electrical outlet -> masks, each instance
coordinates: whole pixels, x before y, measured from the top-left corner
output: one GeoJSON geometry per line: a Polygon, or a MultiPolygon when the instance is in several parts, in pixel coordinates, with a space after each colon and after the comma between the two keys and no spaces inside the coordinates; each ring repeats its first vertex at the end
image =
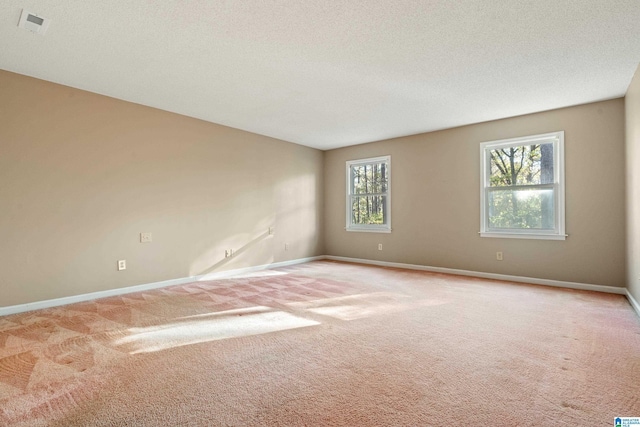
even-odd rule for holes
{"type": "Polygon", "coordinates": [[[152,242],[152,233],[150,232],[144,232],[140,233],[140,242],[143,243],[148,243],[152,242]]]}
{"type": "Polygon", "coordinates": [[[288,251],[289,247],[289,244],[287,243],[285,243],[284,248],[285,251],[288,251]]]}
{"type": "Polygon", "coordinates": [[[503,260],[503,252],[496,252],[496,260],[501,261],[503,260]]]}
{"type": "Polygon", "coordinates": [[[379,243],[378,246],[378,250],[380,251],[384,250],[382,248],[382,243],[379,243]]]}
{"type": "Polygon", "coordinates": [[[274,235],[275,229],[275,227],[269,227],[268,232],[269,235],[274,235]]]}
{"type": "Polygon", "coordinates": [[[233,250],[231,249],[227,249],[229,250],[225,250],[225,258],[228,258],[233,256],[233,250]]]}
{"type": "Polygon", "coordinates": [[[117,264],[117,268],[119,271],[124,270],[126,270],[126,260],[118,260],[117,264]]]}

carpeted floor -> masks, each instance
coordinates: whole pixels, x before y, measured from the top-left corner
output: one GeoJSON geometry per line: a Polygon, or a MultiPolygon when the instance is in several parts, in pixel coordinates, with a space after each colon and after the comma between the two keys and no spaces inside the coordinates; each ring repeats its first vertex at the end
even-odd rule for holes
{"type": "Polygon", "coordinates": [[[0,425],[33,426],[509,426],[610,426],[615,416],[640,416],[640,320],[623,296],[326,261],[320,261],[237,278],[189,284],[0,318],[0,425]]]}

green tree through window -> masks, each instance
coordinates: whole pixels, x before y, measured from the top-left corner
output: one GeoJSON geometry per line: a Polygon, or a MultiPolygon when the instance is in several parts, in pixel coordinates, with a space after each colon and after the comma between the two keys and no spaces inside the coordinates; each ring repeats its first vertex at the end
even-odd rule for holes
{"type": "Polygon", "coordinates": [[[523,235],[560,236],[564,237],[564,197],[562,165],[562,154],[563,132],[548,134],[502,141],[489,142],[481,144],[483,192],[481,197],[483,214],[481,233],[513,233],[523,235]]]}
{"type": "Polygon", "coordinates": [[[547,143],[494,149],[489,151],[490,159],[490,201],[489,206],[490,212],[489,219],[491,228],[554,229],[553,172],[553,144],[547,143]]]}
{"type": "Polygon", "coordinates": [[[347,229],[362,231],[390,231],[389,201],[390,163],[390,157],[367,159],[347,162],[347,229]]]}

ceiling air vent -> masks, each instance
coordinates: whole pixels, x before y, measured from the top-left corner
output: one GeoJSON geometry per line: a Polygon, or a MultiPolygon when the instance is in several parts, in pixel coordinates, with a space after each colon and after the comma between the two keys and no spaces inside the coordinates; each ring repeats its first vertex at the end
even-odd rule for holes
{"type": "Polygon", "coordinates": [[[51,20],[40,16],[23,9],[18,25],[18,27],[22,28],[41,35],[44,35],[49,25],[51,20]]]}

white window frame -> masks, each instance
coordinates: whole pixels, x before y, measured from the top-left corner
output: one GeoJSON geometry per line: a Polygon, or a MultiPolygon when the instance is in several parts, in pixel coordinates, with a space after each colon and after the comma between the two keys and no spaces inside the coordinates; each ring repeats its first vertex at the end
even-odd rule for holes
{"type": "Polygon", "coordinates": [[[391,233],[391,155],[377,157],[347,161],[346,164],[346,231],[364,232],[391,233]],[[386,196],[386,208],[387,219],[386,224],[353,224],[351,208],[352,204],[352,198],[356,196],[362,196],[362,194],[357,195],[351,194],[352,188],[352,166],[358,166],[366,164],[379,163],[387,163],[387,188],[385,193],[378,193],[370,195],[382,195],[386,196]]]}
{"type": "Polygon", "coordinates": [[[480,182],[481,217],[480,236],[494,238],[540,239],[553,240],[565,240],[567,236],[565,232],[565,185],[564,162],[564,131],[500,140],[484,142],[480,144],[480,157],[481,161],[480,170],[481,177],[480,182]],[[554,165],[554,178],[553,182],[555,217],[554,230],[516,229],[493,229],[489,227],[489,218],[488,211],[489,207],[487,203],[490,174],[490,157],[489,152],[493,149],[536,144],[552,142],[554,151],[553,161],[554,165]]]}

